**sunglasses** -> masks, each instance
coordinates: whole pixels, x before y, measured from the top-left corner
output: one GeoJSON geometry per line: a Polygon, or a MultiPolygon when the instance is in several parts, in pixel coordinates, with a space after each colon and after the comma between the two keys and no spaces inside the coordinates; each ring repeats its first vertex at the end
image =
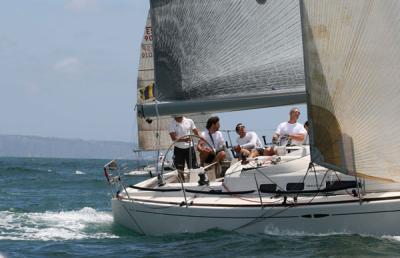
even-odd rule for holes
{"type": "Polygon", "coordinates": [[[245,126],[243,125],[239,126],[236,127],[236,131],[237,131],[242,128],[245,128],[245,126]]]}

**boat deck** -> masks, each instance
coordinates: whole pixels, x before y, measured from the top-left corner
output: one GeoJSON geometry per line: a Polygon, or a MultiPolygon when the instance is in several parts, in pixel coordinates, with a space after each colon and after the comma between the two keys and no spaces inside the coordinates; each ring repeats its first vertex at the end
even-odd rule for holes
{"type": "MultiPolygon", "coordinates": [[[[171,205],[185,205],[185,193],[188,205],[193,206],[212,206],[225,207],[252,206],[256,207],[265,206],[287,206],[318,205],[337,203],[351,203],[358,202],[361,200],[352,194],[318,194],[311,194],[299,196],[294,194],[279,195],[263,194],[259,195],[257,191],[249,194],[230,194],[214,192],[215,193],[194,193],[189,191],[193,189],[189,188],[184,192],[180,190],[168,192],[158,192],[134,189],[128,189],[129,199],[124,192],[120,194],[119,198],[127,201],[132,200],[137,202],[152,203],[171,205]]],[[[400,199],[400,192],[393,192],[370,193],[363,196],[363,201],[366,202],[381,200],[400,199]]],[[[207,191],[212,188],[207,187],[200,189],[197,187],[194,191],[207,191]]],[[[175,187],[169,189],[177,189],[175,187]]]]}

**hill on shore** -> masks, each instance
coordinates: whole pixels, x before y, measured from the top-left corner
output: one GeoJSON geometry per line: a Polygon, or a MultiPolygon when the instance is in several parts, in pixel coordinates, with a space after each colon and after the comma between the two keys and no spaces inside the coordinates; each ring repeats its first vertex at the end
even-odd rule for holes
{"type": "Polygon", "coordinates": [[[15,157],[39,157],[62,158],[86,158],[109,159],[121,157],[134,158],[133,151],[135,144],[131,143],[115,141],[99,141],[76,139],[70,139],[32,136],[12,135],[0,135],[0,156],[15,157]]]}

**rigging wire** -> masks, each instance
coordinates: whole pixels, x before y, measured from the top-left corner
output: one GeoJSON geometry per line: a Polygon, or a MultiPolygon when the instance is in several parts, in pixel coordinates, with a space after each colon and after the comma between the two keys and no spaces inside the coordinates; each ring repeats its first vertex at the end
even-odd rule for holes
{"type": "MultiPolygon", "coordinates": [[[[277,212],[271,215],[265,217],[266,214],[274,208],[275,207],[272,207],[259,216],[253,220],[238,227],[233,230],[238,230],[242,228],[246,227],[259,222],[260,221],[270,218],[282,213],[290,208],[296,207],[297,202],[293,202],[289,204],[288,205],[287,203],[288,207],[277,212]]],[[[318,184],[318,179],[316,174],[317,172],[316,170],[313,162],[310,162],[309,167],[305,175],[302,180],[302,183],[304,183],[308,173],[309,173],[311,169],[313,171],[315,175],[316,185],[318,190],[320,190],[325,179],[330,171],[330,169],[326,170],[320,184],[318,184]]],[[[320,193],[316,192],[312,197],[306,204],[308,204],[314,201],[314,200],[320,193]]],[[[257,168],[256,167],[256,171],[260,173],[269,180],[274,183],[270,178],[263,173],[257,168]]],[[[335,173],[336,177],[340,180],[338,176],[336,170],[335,173]]],[[[297,193],[296,196],[296,200],[299,195],[301,193],[297,193]]],[[[276,186],[280,187],[282,189],[279,185],[276,186]]],[[[346,189],[346,193],[348,193],[347,191],[346,189]]],[[[262,204],[262,202],[259,203],[262,204]]]]}
{"type": "MultiPolygon", "coordinates": [[[[264,220],[267,219],[272,218],[286,211],[291,208],[297,207],[296,202],[290,202],[292,203],[287,203],[288,206],[268,216],[265,216],[266,214],[276,207],[272,207],[264,212],[259,216],[248,222],[232,230],[234,230],[235,231],[254,224],[264,220]]],[[[307,204],[311,203],[319,194],[320,193],[315,193],[313,197],[305,204],[307,204]]],[[[325,178],[327,174],[328,170],[326,170],[323,179],[321,182],[321,187],[322,185],[322,183],[325,178]]],[[[310,170],[310,165],[309,167],[306,173],[308,173],[309,168],[310,170]]],[[[298,197],[298,194],[295,196],[298,197]]],[[[261,171],[256,170],[259,172],[261,171]]]]}

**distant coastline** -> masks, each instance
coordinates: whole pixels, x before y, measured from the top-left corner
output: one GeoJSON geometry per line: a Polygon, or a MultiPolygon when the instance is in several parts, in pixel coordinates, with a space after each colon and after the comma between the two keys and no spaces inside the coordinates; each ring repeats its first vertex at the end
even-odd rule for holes
{"type": "Polygon", "coordinates": [[[49,137],[14,135],[0,135],[0,157],[35,157],[58,158],[74,158],[97,159],[110,159],[123,157],[127,159],[134,159],[133,149],[136,144],[132,143],[116,141],[97,141],[93,140],[71,139],[49,137]]]}

